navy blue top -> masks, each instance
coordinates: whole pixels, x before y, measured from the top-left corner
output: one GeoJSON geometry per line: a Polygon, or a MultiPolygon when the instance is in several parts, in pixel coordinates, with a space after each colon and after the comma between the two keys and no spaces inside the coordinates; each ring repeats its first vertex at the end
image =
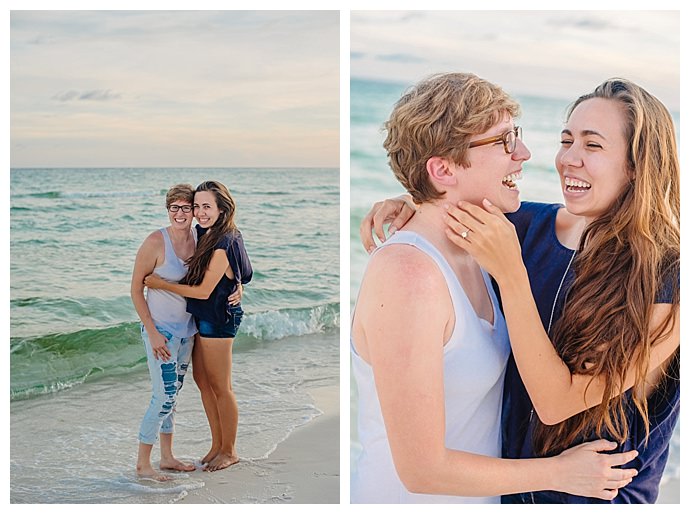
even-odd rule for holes
{"type": "MultiPolygon", "coordinates": [[[[617,497],[610,501],[572,495],[566,493],[547,491],[507,495],[502,498],[502,503],[654,503],[657,499],[660,480],[668,458],[670,440],[679,416],[680,401],[679,368],[675,365],[669,369],[670,377],[648,399],[650,430],[650,437],[646,447],[644,424],[632,401],[627,402],[626,413],[630,429],[628,440],[615,451],[638,450],[639,456],[625,467],[634,467],[640,472],[627,487],[619,490],[617,497]]],[[[572,264],[564,281],[563,276],[574,252],[561,244],[556,237],[555,224],[557,212],[563,205],[522,202],[520,210],[507,216],[515,226],[522,248],[522,257],[528,273],[532,291],[545,331],[553,312],[552,327],[562,314],[566,293],[574,280],[572,264]],[[563,283],[554,308],[554,301],[562,279],[563,283]]],[[[506,370],[503,407],[503,458],[532,458],[536,456],[532,444],[532,432],[536,418],[529,396],[520,377],[514,358],[511,353],[506,370]]],[[[657,303],[669,303],[674,284],[668,280],[657,296],[657,303]]],[[[679,271],[668,274],[667,279],[679,281],[679,271]]],[[[577,443],[597,439],[596,435],[590,434],[577,443]]],[[[624,395],[631,400],[629,392],[624,395]]]]}
{"type": "MultiPolygon", "coordinates": [[[[251,281],[253,271],[244,245],[242,235],[239,230],[226,234],[220,240],[214,250],[221,249],[225,250],[229,263],[235,278],[229,279],[224,273],[208,299],[204,300],[191,298],[187,298],[187,311],[197,318],[220,326],[225,325],[228,320],[227,313],[227,297],[237,289],[239,283],[245,284],[251,281]]],[[[197,239],[199,242],[207,230],[197,225],[197,239]]]]}

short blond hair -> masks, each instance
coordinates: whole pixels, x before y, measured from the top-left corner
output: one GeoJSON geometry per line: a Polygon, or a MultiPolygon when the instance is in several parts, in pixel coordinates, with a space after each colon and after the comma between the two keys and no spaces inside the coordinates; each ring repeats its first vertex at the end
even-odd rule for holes
{"type": "Polygon", "coordinates": [[[166,195],[166,209],[169,208],[172,203],[176,201],[181,200],[185,201],[193,205],[194,194],[195,190],[193,186],[189,184],[178,184],[171,187],[168,191],[166,195]]]}
{"type": "Polygon", "coordinates": [[[412,196],[416,204],[443,197],[444,193],[437,190],[429,179],[426,167],[428,159],[435,156],[448,158],[457,165],[470,166],[467,152],[472,136],[483,133],[507,115],[517,117],[520,113],[519,104],[498,86],[469,73],[450,73],[431,76],[412,87],[398,101],[384,127],[388,134],[383,145],[387,152],[390,166],[396,178],[412,196]]]}

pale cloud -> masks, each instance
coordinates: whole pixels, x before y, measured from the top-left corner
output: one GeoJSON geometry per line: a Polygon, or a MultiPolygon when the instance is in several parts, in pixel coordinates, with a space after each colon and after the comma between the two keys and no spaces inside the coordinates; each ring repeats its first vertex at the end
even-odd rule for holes
{"type": "Polygon", "coordinates": [[[678,109],[680,102],[680,11],[494,11],[474,11],[354,12],[351,19],[351,74],[356,77],[411,83],[433,73],[452,71],[470,71],[500,84],[513,94],[530,94],[573,99],[607,78],[621,76],[638,82],[656,95],[672,109],[678,109]],[[405,59],[385,59],[391,55],[405,56],[405,59]]]}
{"type": "Polygon", "coordinates": [[[327,11],[15,11],[11,13],[10,63],[11,93],[11,162],[13,166],[107,165],[246,166],[337,166],[339,146],[339,12],[327,11]]]}
{"type": "Polygon", "coordinates": [[[101,101],[115,100],[121,98],[121,95],[108,90],[101,90],[79,91],[71,90],[69,91],[61,92],[53,96],[53,99],[61,102],[90,100],[101,101]]]}

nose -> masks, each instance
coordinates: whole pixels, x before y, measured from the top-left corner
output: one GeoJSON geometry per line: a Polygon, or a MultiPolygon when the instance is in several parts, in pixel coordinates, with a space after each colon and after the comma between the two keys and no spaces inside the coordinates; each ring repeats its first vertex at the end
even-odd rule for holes
{"type": "Polygon", "coordinates": [[[525,161],[531,159],[531,153],[524,142],[519,138],[516,143],[516,147],[515,150],[512,154],[512,159],[519,161],[525,161]]]}
{"type": "Polygon", "coordinates": [[[561,148],[556,157],[556,163],[558,168],[558,165],[573,167],[578,167],[582,165],[582,160],[577,149],[575,145],[571,145],[568,147],[561,147],[561,148]]]}

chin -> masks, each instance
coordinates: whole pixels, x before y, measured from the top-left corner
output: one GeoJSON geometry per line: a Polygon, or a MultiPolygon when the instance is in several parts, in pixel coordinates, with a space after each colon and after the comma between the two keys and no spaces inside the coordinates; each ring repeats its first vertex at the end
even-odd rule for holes
{"type": "Polygon", "coordinates": [[[501,209],[503,210],[501,211],[506,214],[511,213],[518,211],[521,205],[521,204],[520,200],[514,205],[511,204],[509,207],[501,209]]]}
{"type": "Polygon", "coordinates": [[[567,198],[564,202],[567,211],[571,214],[578,216],[585,216],[589,215],[588,208],[584,207],[576,202],[568,201],[567,198]]]}

